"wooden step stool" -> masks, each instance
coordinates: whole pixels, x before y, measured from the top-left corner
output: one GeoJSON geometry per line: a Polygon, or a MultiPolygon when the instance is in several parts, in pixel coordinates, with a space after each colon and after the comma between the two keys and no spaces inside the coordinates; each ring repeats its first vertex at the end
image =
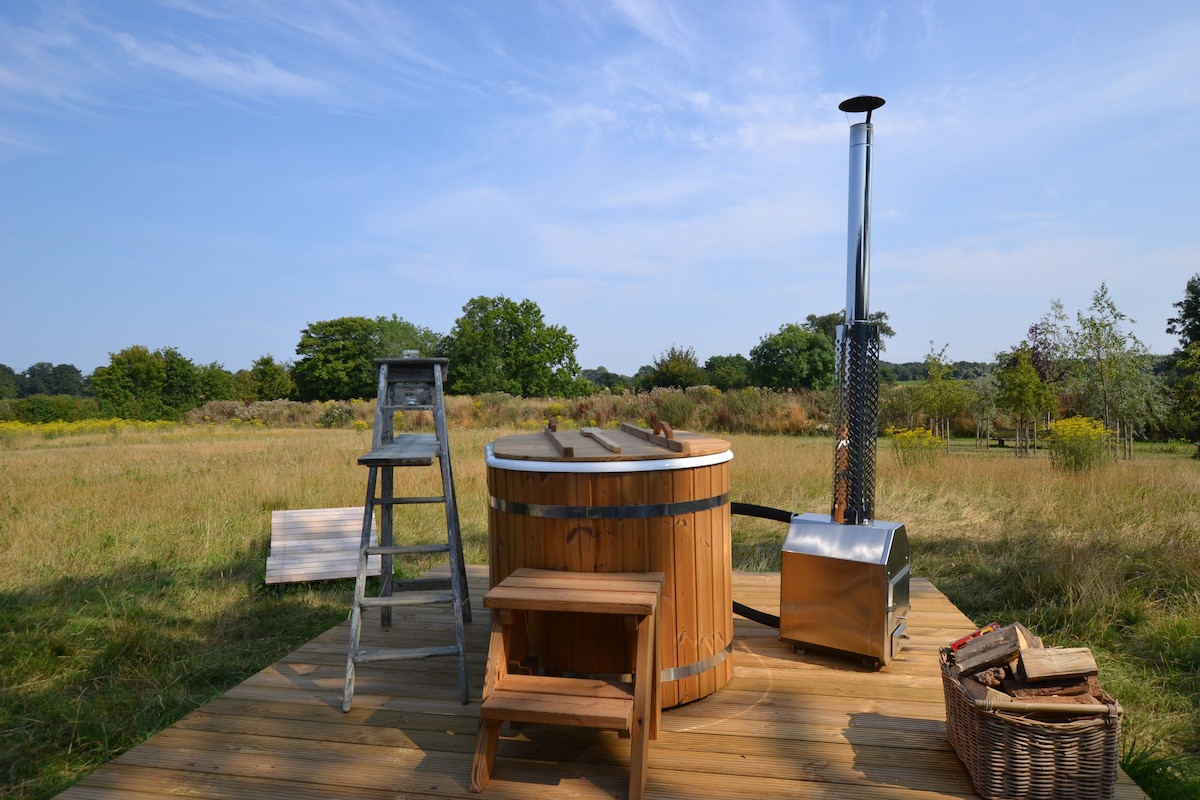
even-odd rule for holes
{"type": "Polygon", "coordinates": [[[657,738],[660,718],[656,617],[664,581],[662,573],[585,573],[519,568],[486,594],[483,605],[493,610],[493,621],[470,788],[473,793],[484,790],[494,769],[500,729],[503,722],[559,724],[616,730],[631,739],[629,800],[640,800],[645,790],[648,739],[657,738]],[[629,636],[637,643],[633,686],[603,679],[541,676],[509,671],[510,660],[519,664],[523,658],[526,639],[525,613],[529,611],[609,614],[624,615],[629,636]]]}

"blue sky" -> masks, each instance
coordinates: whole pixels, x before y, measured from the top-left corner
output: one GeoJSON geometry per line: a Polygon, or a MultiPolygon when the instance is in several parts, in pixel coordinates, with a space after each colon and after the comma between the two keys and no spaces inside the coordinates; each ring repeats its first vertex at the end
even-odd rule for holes
{"type": "Polygon", "coordinates": [[[71,363],[88,373],[127,346],[173,347],[195,362],[244,369],[262,354],[289,361],[306,324],[346,316],[397,316],[445,334],[473,296],[528,298],[577,338],[580,366],[631,374],[675,345],[698,356],[741,354],[783,325],[844,306],[849,124],[836,105],[849,96],[875,93],[888,101],[875,115],[871,311],[886,311],[896,332],[882,358],[920,361],[934,346],[953,360],[986,360],[1018,343],[1057,297],[1071,314],[1086,308],[1102,281],[1151,352],[1168,353],[1178,344],[1162,330],[1199,264],[1200,4],[1192,2],[786,2],[678,0],[438,1],[50,0],[0,3],[0,362],[20,371],[36,362],[71,363]]]}

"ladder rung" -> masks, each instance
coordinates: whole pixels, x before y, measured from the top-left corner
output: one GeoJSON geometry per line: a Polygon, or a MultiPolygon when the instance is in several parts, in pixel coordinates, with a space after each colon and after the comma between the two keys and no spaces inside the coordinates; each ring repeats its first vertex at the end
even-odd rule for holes
{"type": "Polygon", "coordinates": [[[413,504],[442,503],[446,503],[446,496],[417,497],[403,497],[387,499],[385,498],[374,498],[371,503],[378,506],[387,505],[402,505],[413,504]]]}
{"type": "Polygon", "coordinates": [[[450,548],[448,544],[421,544],[419,545],[394,545],[390,546],[376,545],[368,545],[365,552],[369,555],[407,555],[444,553],[449,552],[450,548]]]}
{"type": "Polygon", "coordinates": [[[422,591],[418,592],[407,592],[385,597],[365,597],[360,600],[361,608],[384,607],[391,607],[449,603],[454,602],[455,596],[453,592],[446,593],[422,591]]]}
{"type": "Polygon", "coordinates": [[[372,662],[396,660],[407,660],[441,656],[457,656],[459,652],[457,646],[440,646],[440,647],[364,650],[357,653],[354,658],[355,663],[372,662]]]}
{"type": "Polygon", "coordinates": [[[399,411],[429,411],[436,410],[436,405],[383,405],[382,408],[385,412],[390,411],[394,412],[399,411]]]}

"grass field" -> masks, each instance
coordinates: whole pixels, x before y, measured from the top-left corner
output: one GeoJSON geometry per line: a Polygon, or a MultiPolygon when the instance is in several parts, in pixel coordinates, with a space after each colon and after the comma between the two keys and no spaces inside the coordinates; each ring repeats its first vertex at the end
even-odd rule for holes
{"type": "MultiPolygon", "coordinates": [[[[0,796],[19,800],[48,797],[346,617],[352,586],[348,581],[267,589],[262,583],[273,509],[360,505],[366,473],[354,460],[369,447],[369,430],[275,429],[252,426],[115,426],[93,433],[47,436],[8,431],[0,441],[0,796]]],[[[1041,457],[1023,459],[961,443],[931,466],[900,467],[880,442],[876,507],[879,518],[906,522],[916,574],[929,578],[977,623],[1021,621],[1053,645],[1087,645],[1095,652],[1105,687],[1125,705],[1125,767],[1155,799],[1200,796],[1195,757],[1200,753],[1200,465],[1182,454],[1153,452],[1082,475],[1058,473],[1041,457]]],[[[733,500],[795,511],[828,512],[833,452],[825,439],[732,435],[733,500]]],[[[453,460],[468,562],[485,562],[487,536],[484,444],[512,430],[452,428],[453,460]]],[[[781,524],[734,517],[734,567],[747,570],[778,570],[781,524]]],[[[437,536],[440,507],[414,507],[404,517],[419,534],[437,536]]],[[[431,472],[399,470],[401,481],[437,480],[431,472]]]]}

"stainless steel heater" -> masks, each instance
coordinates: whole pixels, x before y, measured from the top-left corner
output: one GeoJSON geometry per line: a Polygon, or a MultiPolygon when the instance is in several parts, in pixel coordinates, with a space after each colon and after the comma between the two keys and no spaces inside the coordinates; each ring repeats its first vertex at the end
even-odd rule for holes
{"type": "Polygon", "coordinates": [[[869,286],[872,112],[885,104],[882,98],[861,95],[842,102],[839,109],[850,114],[866,114],[865,120],[851,126],[846,300],[845,323],[839,327],[836,354],[838,398],[835,426],[833,502],[830,515],[802,514],[792,516],[781,552],[780,638],[801,647],[810,646],[852,653],[885,666],[902,647],[909,604],[910,557],[904,524],[873,520],[878,406],[879,327],[869,319],[869,286]]]}

